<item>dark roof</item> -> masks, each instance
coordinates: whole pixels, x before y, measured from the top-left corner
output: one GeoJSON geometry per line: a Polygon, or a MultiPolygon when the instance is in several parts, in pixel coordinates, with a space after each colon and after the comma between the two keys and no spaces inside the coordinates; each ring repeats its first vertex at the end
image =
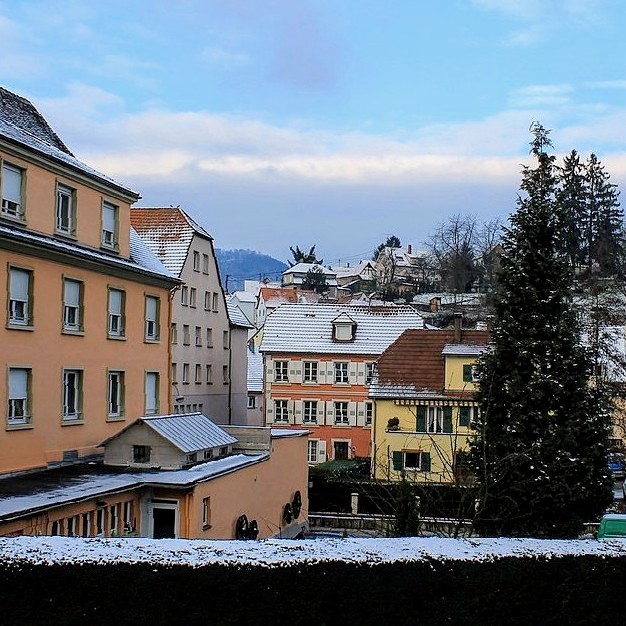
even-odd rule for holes
{"type": "MultiPolygon", "coordinates": [[[[401,336],[385,350],[377,362],[377,378],[380,385],[390,384],[394,385],[411,384],[417,389],[426,389],[440,392],[444,392],[445,386],[445,361],[442,351],[446,345],[455,343],[455,330],[432,330],[410,329],[403,332],[401,336]]],[[[461,345],[485,346],[488,344],[489,335],[488,331],[464,330],[461,337],[461,345]]]]}
{"type": "Polygon", "coordinates": [[[28,100],[1,87],[0,88],[0,117],[17,127],[44,142],[62,151],[71,156],[74,156],[48,124],[45,119],[28,100]]]}

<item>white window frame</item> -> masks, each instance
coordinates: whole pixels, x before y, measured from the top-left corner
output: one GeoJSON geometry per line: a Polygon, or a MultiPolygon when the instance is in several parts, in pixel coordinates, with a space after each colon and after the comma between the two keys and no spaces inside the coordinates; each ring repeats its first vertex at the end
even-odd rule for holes
{"type": "Polygon", "coordinates": [[[248,395],[248,399],[247,406],[248,409],[255,409],[256,407],[256,396],[252,395],[248,395]]]}
{"type": "Polygon", "coordinates": [[[426,407],[426,413],[425,417],[426,423],[426,432],[430,434],[440,434],[444,432],[444,414],[442,406],[433,406],[431,405],[426,407]]]}
{"type": "Polygon", "coordinates": [[[367,400],[364,405],[364,422],[365,426],[371,426],[373,421],[373,417],[374,403],[367,400]]]}
{"type": "Polygon", "coordinates": [[[334,384],[349,384],[349,362],[342,361],[340,362],[334,362],[334,384]]]}
{"type": "Polygon", "coordinates": [[[159,322],[160,312],[160,298],[155,296],[147,295],[145,298],[145,341],[158,341],[160,334],[160,326],[159,322]]]}
{"type": "Polygon", "coordinates": [[[32,419],[31,410],[31,398],[32,372],[31,368],[12,367],[8,367],[7,392],[7,422],[8,426],[30,424],[32,419]]]}
{"type": "Polygon", "coordinates": [[[62,416],[63,422],[68,423],[82,421],[83,417],[82,408],[83,380],[83,370],[77,369],[63,369],[63,411],[62,416]]]}
{"type": "Polygon", "coordinates": [[[9,267],[9,292],[8,321],[9,325],[18,326],[32,326],[32,313],[33,273],[31,270],[15,267],[9,267]]]}
{"type": "Polygon", "coordinates": [[[145,372],[145,415],[151,415],[158,414],[159,410],[159,396],[160,376],[160,372],[145,372]]]}
{"type": "Polygon", "coordinates": [[[193,271],[199,272],[200,270],[200,255],[199,251],[194,250],[193,253],[193,271]]]}
{"type": "Polygon", "coordinates": [[[82,281],[67,278],[63,278],[63,330],[73,332],[79,332],[83,330],[82,321],[82,306],[84,285],[82,281]]]}
{"type": "Polygon", "coordinates": [[[76,190],[64,184],[58,183],[56,193],[56,216],[55,229],[57,233],[61,233],[67,235],[74,236],[76,232],[76,190]]]}
{"type": "Polygon", "coordinates": [[[303,423],[312,424],[316,424],[317,422],[318,400],[303,400],[303,423]]]}
{"type": "Polygon", "coordinates": [[[334,401],[333,405],[334,411],[334,423],[341,425],[349,425],[349,401],[334,401]]]}
{"type": "Polygon", "coordinates": [[[374,368],[374,363],[372,362],[366,362],[365,365],[365,384],[367,385],[371,384],[372,378],[373,378],[374,368]]]}
{"type": "Polygon", "coordinates": [[[118,245],[119,217],[119,207],[107,201],[103,201],[102,205],[101,214],[102,229],[101,234],[101,246],[108,248],[117,249],[118,245]]]}
{"type": "Polygon", "coordinates": [[[202,253],[202,273],[205,274],[209,274],[209,256],[210,255],[202,253]]]}
{"type": "Polygon", "coordinates": [[[196,308],[197,296],[197,289],[194,287],[190,287],[189,292],[189,306],[193,308],[196,308]]]}
{"type": "Polygon", "coordinates": [[[279,361],[274,361],[274,382],[279,383],[289,383],[289,362],[285,360],[281,360],[279,361]]]}
{"type": "Polygon", "coordinates": [[[198,348],[202,346],[202,327],[198,326],[195,326],[195,344],[198,348]]]}
{"type": "Polygon", "coordinates": [[[319,456],[319,440],[313,439],[309,439],[307,449],[307,463],[317,463],[319,456]]]}
{"type": "Polygon", "coordinates": [[[124,413],[124,400],[125,378],[125,372],[118,370],[114,371],[112,370],[108,372],[107,381],[108,385],[107,389],[108,413],[108,418],[116,418],[123,417],[124,413]]]}
{"type": "Polygon", "coordinates": [[[125,333],[125,291],[117,288],[108,288],[108,336],[113,337],[124,337],[125,333]],[[119,303],[117,301],[119,293],[119,303]]]}
{"type": "Polygon", "coordinates": [[[182,378],[182,383],[185,384],[189,384],[190,368],[190,364],[188,363],[183,363],[182,378]]]}
{"type": "Polygon", "coordinates": [[[210,364],[206,364],[205,372],[206,378],[206,384],[212,384],[212,365],[210,364]]]}
{"type": "Polygon", "coordinates": [[[195,384],[201,384],[202,382],[202,368],[201,364],[197,363],[199,364],[195,364],[195,384]]]}
{"type": "Polygon", "coordinates": [[[289,402],[287,399],[274,399],[274,423],[289,423],[289,412],[288,408],[289,402]]]}
{"type": "Polygon", "coordinates": [[[319,365],[317,361],[303,361],[303,382],[308,383],[318,383],[319,365]]]}
{"type": "Polygon", "coordinates": [[[3,162],[0,183],[2,187],[2,198],[0,212],[3,216],[9,217],[20,220],[24,220],[23,196],[24,170],[9,163],[3,162]],[[16,177],[18,181],[12,180],[12,177],[16,177]]]}

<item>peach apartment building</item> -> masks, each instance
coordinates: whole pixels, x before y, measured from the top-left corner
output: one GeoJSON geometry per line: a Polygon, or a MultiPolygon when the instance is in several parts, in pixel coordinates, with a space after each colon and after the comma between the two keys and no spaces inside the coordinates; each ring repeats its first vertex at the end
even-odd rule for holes
{"type": "Polygon", "coordinates": [[[6,321],[0,329],[0,402],[4,409],[4,426],[0,431],[0,474],[83,460],[102,452],[98,444],[140,415],[155,414],[168,407],[168,357],[169,295],[179,284],[130,228],[130,205],[140,196],[76,159],[29,101],[0,88],[0,269],[4,274],[5,289],[0,292],[6,321]]]}

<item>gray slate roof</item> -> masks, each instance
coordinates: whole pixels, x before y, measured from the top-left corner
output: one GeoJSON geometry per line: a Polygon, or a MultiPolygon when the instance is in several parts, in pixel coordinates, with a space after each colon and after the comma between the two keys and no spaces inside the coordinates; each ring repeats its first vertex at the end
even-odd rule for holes
{"type": "Polygon", "coordinates": [[[236,304],[232,302],[230,297],[226,298],[228,316],[230,322],[233,326],[250,329],[254,327],[248,320],[243,313],[236,304]]]}
{"type": "Polygon", "coordinates": [[[162,416],[144,417],[139,420],[169,441],[184,453],[191,453],[206,449],[235,444],[238,440],[226,432],[206,416],[200,413],[191,414],[179,414],[162,416]]]}
{"type": "Polygon", "coordinates": [[[418,329],[423,328],[423,318],[410,306],[397,306],[371,307],[360,305],[317,304],[283,304],[268,316],[265,324],[261,352],[272,353],[341,354],[379,355],[407,329],[411,328],[418,329]],[[343,313],[347,314],[357,324],[355,340],[351,342],[336,342],[332,341],[333,321],[343,313]]]}

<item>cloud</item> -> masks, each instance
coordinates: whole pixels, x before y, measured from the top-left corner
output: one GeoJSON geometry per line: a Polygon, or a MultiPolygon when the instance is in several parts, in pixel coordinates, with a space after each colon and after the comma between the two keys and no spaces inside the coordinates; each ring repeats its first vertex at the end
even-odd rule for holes
{"type": "Polygon", "coordinates": [[[570,103],[570,96],[573,91],[573,87],[568,84],[554,84],[550,85],[533,85],[527,86],[514,90],[509,96],[509,105],[516,108],[521,107],[552,107],[556,105],[564,105],[570,103]]]}
{"type": "Polygon", "coordinates": [[[230,69],[247,65],[250,61],[248,55],[242,52],[233,52],[218,46],[211,46],[204,49],[201,53],[201,58],[212,63],[215,63],[224,67],[230,69]]]}

